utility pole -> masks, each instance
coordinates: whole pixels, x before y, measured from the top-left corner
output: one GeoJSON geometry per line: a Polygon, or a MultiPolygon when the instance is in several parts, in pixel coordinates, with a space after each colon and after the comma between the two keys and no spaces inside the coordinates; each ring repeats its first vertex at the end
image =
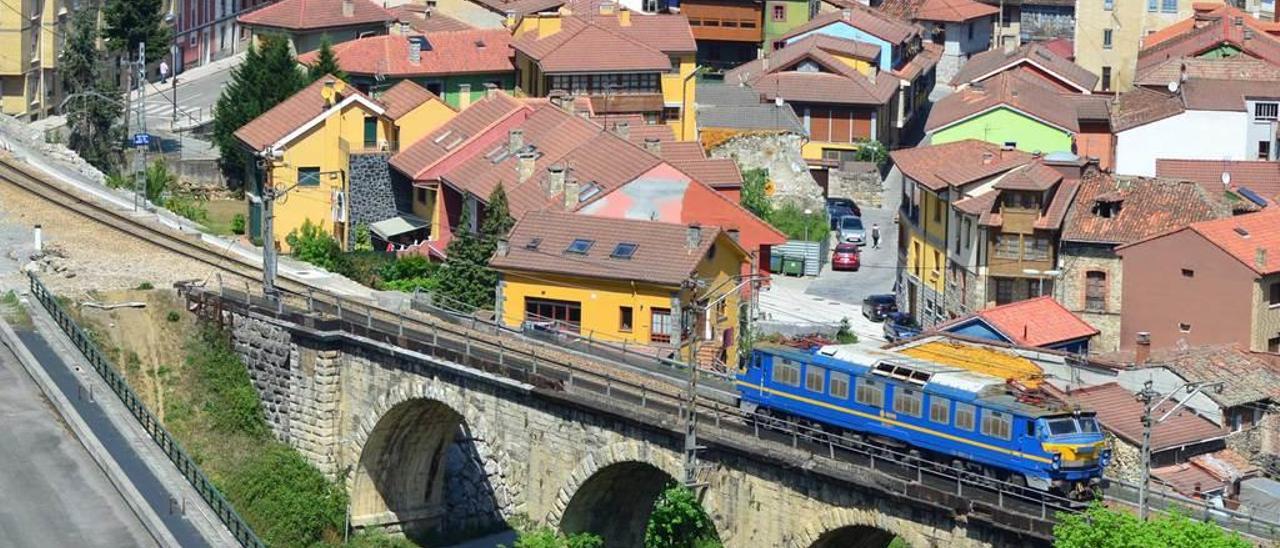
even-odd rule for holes
{"type": "Polygon", "coordinates": [[[269,149],[261,152],[259,164],[263,172],[259,196],[262,207],[263,273],[263,289],[264,295],[269,301],[274,303],[277,298],[277,293],[275,282],[278,258],[276,253],[273,222],[274,218],[274,202],[285,192],[278,192],[273,183],[272,170],[278,154],[275,149],[269,149]]]}
{"type": "Polygon", "coordinates": [[[176,127],[178,115],[177,80],[176,72],[179,59],[178,55],[179,51],[177,45],[172,45],[171,50],[172,64],[169,72],[173,73],[168,75],[171,79],[172,112],[171,115],[171,131],[176,132],[176,127]]]}
{"type": "Polygon", "coordinates": [[[1145,407],[1142,419],[1143,427],[1143,437],[1141,451],[1142,477],[1139,487],[1138,502],[1140,519],[1145,520],[1148,514],[1148,494],[1151,469],[1151,439],[1153,426],[1164,421],[1186,405],[1186,402],[1207,388],[1213,388],[1220,394],[1224,383],[1220,381],[1203,381],[1187,383],[1174,390],[1159,400],[1154,399],[1161,395],[1152,389],[1152,381],[1148,380],[1144,384],[1143,389],[1137,393],[1137,399],[1143,402],[1145,407]],[[1181,400],[1174,400],[1174,405],[1165,413],[1157,419],[1153,419],[1152,412],[1169,400],[1180,390],[1185,390],[1188,396],[1181,400]]]}
{"type": "MultiPolygon", "coordinates": [[[[147,134],[146,114],[145,43],[139,42],[138,57],[136,62],[137,80],[139,91],[139,99],[136,110],[137,122],[137,134],[147,134]]],[[[135,153],[134,162],[135,186],[134,208],[135,212],[139,209],[140,203],[146,203],[146,179],[145,175],[147,146],[145,138],[143,143],[135,142],[134,146],[140,149],[135,153]]]]}
{"type": "MultiPolygon", "coordinates": [[[[697,355],[696,342],[697,338],[696,327],[689,328],[690,356],[686,362],[687,372],[684,416],[685,428],[684,451],[684,472],[683,485],[691,489],[697,487],[697,459],[698,445],[696,429],[697,425],[696,399],[697,395],[697,355]]],[[[688,310],[678,306],[680,302],[676,301],[677,309],[675,313],[680,320],[676,336],[677,357],[679,357],[685,328],[696,321],[696,298],[697,280],[692,276],[681,285],[692,296],[688,310]]]]}

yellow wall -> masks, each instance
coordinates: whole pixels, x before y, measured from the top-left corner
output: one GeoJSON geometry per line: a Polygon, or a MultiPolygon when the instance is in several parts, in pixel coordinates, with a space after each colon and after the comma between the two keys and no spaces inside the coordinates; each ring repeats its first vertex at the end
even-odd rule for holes
{"type": "Polygon", "coordinates": [[[694,111],[696,101],[696,78],[690,77],[696,68],[695,56],[690,54],[680,56],[680,65],[678,73],[670,73],[662,75],[661,82],[664,104],[668,106],[680,106],[681,117],[675,121],[667,122],[676,134],[677,140],[686,141],[692,141],[697,140],[696,124],[696,116],[685,110],[694,111]]]}
{"type": "Polygon", "coordinates": [[[947,204],[935,194],[921,187],[922,206],[920,221],[926,235],[934,239],[939,244],[944,245],[947,240],[947,225],[948,219],[947,204]]]}
{"type": "MultiPolygon", "coordinates": [[[[1138,54],[1142,46],[1142,38],[1152,32],[1192,16],[1192,0],[1178,0],[1176,12],[1148,11],[1148,2],[1113,2],[1111,9],[1106,9],[1107,0],[1079,0],[1076,5],[1075,50],[1075,62],[1096,75],[1101,75],[1103,66],[1111,68],[1111,90],[1116,91],[1127,91],[1132,87],[1138,54]],[[1104,30],[1112,30],[1112,43],[1110,47],[1104,47],[1104,30]]],[[[1218,4],[1223,0],[1195,0],[1218,4]]],[[[1102,90],[1102,84],[1100,79],[1095,89],[1102,90]]]]}
{"type": "Polygon", "coordinates": [[[868,61],[848,56],[837,54],[831,54],[836,59],[853,68],[863,75],[869,74],[871,70],[871,65],[868,61]]]}
{"type": "Polygon", "coordinates": [[[909,240],[907,250],[907,273],[918,280],[924,285],[931,287],[941,295],[945,290],[944,275],[947,260],[945,250],[932,245],[916,231],[909,226],[908,230],[909,240]]]}
{"type": "Polygon", "coordinates": [[[0,90],[0,109],[6,114],[18,116],[37,115],[50,111],[62,99],[61,90],[56,73],[58,33],[66,34],[71,30],[64,25],[73,17],[72,12],[59,19],[58,14],[65,0],[17,0],[10,2],[10,9],[0,9],[0,53],[0,75],[4,80],[0,90]]]}
{"type": "Polygon", "coordinates": [[[806,160],[821,160],[823,157],[823,149],[857,150],[860,146],[854,143],[842,142],[808,141],[801,146],[802,157],[806,160]]]}
{"type": "Polygon", "coordinates": [[[431,99],[409,112],[396,121],[397,131],[396,139],[399,143],[399,148],[402,150],[411,146],[423,137],[441,126],[456,116],[457,112],[440,100],[431,99]]]}

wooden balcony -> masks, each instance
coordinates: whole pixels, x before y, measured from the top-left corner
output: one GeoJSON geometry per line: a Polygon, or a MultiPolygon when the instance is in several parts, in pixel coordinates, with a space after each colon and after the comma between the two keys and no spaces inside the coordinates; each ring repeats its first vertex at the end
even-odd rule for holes
{"type": "Polygon", "coordinates": [[[681,13],[688,18],[691,29],[696,40],[747,42],[759,42],[763,40],[762,8],[760,4],[752,3],[705,0],[681,3],[681,13]]]}

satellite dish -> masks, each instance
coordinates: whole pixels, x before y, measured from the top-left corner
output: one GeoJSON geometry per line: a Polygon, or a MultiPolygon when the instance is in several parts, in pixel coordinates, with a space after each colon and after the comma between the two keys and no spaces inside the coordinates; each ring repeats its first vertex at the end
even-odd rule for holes
{"type": "Polygon", "coordinates": [[[1221,181],[1223,185],[1229,187],[1231,180],[1231,176],[1229,172],[1224,171],[1221,175],[1221,181]]]}
{"type": "Polygon", "coordinates": [[[1173,80],[1168,83],[1167,88],[1170,93],[1177,93],[1179,86],[1179,81],[1173,80]]]}

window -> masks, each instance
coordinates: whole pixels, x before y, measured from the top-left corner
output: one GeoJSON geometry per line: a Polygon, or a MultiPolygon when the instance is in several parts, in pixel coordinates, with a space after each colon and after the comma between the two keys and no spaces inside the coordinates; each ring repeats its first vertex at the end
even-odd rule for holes
{"type": "Polygon", "coordinates": [[[1031,260],[1037,260],[1044,261],[1050,259],[1050,238],[1043,236],[1038,236],[1031,238],[1026,238],[1026,242],[1028,246],[1024,251],[1024,259],[1031,260]]]}
{"type": "Polygon", "coordinates": [[[574,239],[566,250],[566,253],[585,255],[594,244],[594,240],[582,239],[574,239]]]}
{"type": "Polygon", "coordinates": [[[427,199],[427,189],[419,187],[420,188],[415,188],[415,200],[419,203],[426,203],[427,199]]]}
{"type": "Polygon", "coordinates": [[[671,315],[670,309],[652,309],[651,314],[651,330],[650,341],[660,343],[669,343],[674,332],[674,326],[671,315]]]}
{"type": "Polygon", "coordinates": [[[318,186],[320,183],[319,167],[298,167],[298,180],[297,184],[300,186],[318,186]]]}
{"type": "Polygon", "coordinates": [[[1280,336],[1279,336],[1268,339],[1267,344],[1268,352],[1275,353],[1280,353],[1280,336]]]}
{"type": "Polygon", "coordinates": [[[974,40],[974,36],[975,26],[973,22],[969,22],[967,26],[967,40],[971,41],[974,40]]]}
{"type": "Polygon", "coordinates": [[[1270,158],[1271,150],[1270,141],[1259,141],[1257,148],[1257,160],[1269,160],[1270,158]]]}
{"type": "Polygon", "coordinates": [[[897,388],[895,392],[893,406],[894,412],[918,418],[922,416],[922,407],[923,393],[917,390],[913,390],[904,388],[897,388]]]}
{"type": "Polygon", "coordinates": [[[661,119],[664,121],[675,121],[680,119],[681,115],[681,107],[677,106],[664,106],[661,112],[661,119]]]}
{"type": "Polygon", "coordinates": [[[1103,49],[1112,49],[1113,37],[1113,29],[1103,29],[1103,49]]]}
{"type": "Polygon", "coordinates": [[[984,408],[983,413],[981,429],[982,434],[990,437],[1003,439],[1007,440],[1011,439],[1012,425],[1012,416],[1006,413],[985,409],[984,408]]]}
{"type": "Polygon", "coordinates": [[[1191,324],[1187,323],[1179,323],[1178,326],[1179,331],[1183,333],[1189,333],[1192,328],[1191,324]]]}
{"type": "Polygon", "coordinates": [[[1112,74],[1111,67],[1107,66],[1103,66],[1102,69],[1101,83],[1101,87],[1103,91],[1111,91],[1111,76],[1112,74]]]}
{"type": "Polygon", "coordinates": [[[933,219],[935,223],[940,223],[942,219],[942,203],[939,199],[934,201],[933,219]]]}
{"type": "Polygon", "coordinates": [[[1164,13],[1176,13],[1178,10],[1178,0],[1161,0],[1161,11],[1164,13]]]}
{"type": "Polygon", "coordinates": [[[623,332],[631,332],[633,329],[633,308],[629,306],[622,306],[619,308],[620,312],[620,317],[619,330],[623,332]]]}
{"type": "Polygon", "coordinates": [[[625,242],[617,244],[611,254],[611,258],[628,260],[632,258],[638,248],[638,244],[625,242]]]}
{"type": "Polygon", "coordinates": [[[1280,282],[1273,282],[1269,287],[1269,306],[1280,306],[1280,282]]]}
{"type": "Polygon", "coordinates": [[[425,85],[426,89],[431,93],[439,97],[443,97],[443,86],[442,82],[427,82],[425,85]]]}
{"type": "Polygon", "coordinates": [[[1016,141],[1006,141],[1004,142],[1003,143],[1003,148],[1008,149],[1014,149],[1018,146],[1016,141]]]}
{"type": "Polygon", "coordinates": [[[796,362],[784,359],[776,359],[773,365],[772,372],[772,381],[775,383],[794,387],[799,386],[800,374],[800,365],[796,362]]]}
{"type": "Polygon", "coordinates": [[[1147,12],[1156,12],[1158,8],[1158,0],[1147,0],[1147,12]]]}
{"type": "Polygon", "coordinates": [[[829,386],[829,394],[834,398],[843,400],[848,399],[849,393],[849,374],[833,371],[830,373],[829,386]]]}
{"type": "Polygon", "coordinates": [[[554,322],[556,328],[565,330],[575,333],[579,332],[581,320],[581,304],[577,302],[546,299],[525,298],[525,320],[537,322],[554,322]]]}
{"type": "Polygon", "coordinates": [[[976,409],[973,405],[964,403],[956,402],[955,407],[955,428],[963,430],[974,431],[976,409]]]}
{"type": "Polygon", "coordinates": [[[1021,244],[1019,234],[996,234],[995,252],[996,258],[1007,259],[1020,259],[1019,249],[1021,244]]]}
{"type": "Polygon", "coordinates": [[[996,300],[997,304],[1006,304],[1013,302],[1014,284],[1013,280],[1009,279],[996,279],[996,300]]]}
{"type": "Polygon", "coordinates": [[[882,407],[884,394],[883,387],[883,383],[874,379],[860,377],[856,379],[856,386],[855,401],[860,404],[876,407],[882,407]]]}
{"type": "Polygon", "coordinates": [[[1114,0],[1104,0],[1104,10],[1110,11],[1113,10],[1114,6],[1114,0]]]}
{"type": "Polygon", "coordinates": [[[971,237],[971,233],[972,227],[970,218],[964,218],[962,225],[962,229],[964,240],[964,247],[966,248],[970,247],[971,243],[970,239],[971,237]]]}
{"type": "Polygon", "coordinates": [[[949,423],[950,407],[950,401],[942,397],[934,395],[930,399],[930,421],[941,424],[945,424],[949,423]]]}
{"type": "Polygon", "coordinates": [[[826,369],[811,364],[806,367],[805,378],[805,388],[810,391],[820,393],[825,391],[824,385],[826,369]]]}
{"type": "Polygon", "coordinates": [[[786,22],[786,6],[783,4],[775,4],[772,8],[772,18],[774,22],[786,22]]]}
{"type": "Polygon", "coordinates": [[[1195,274],[1194,270],[1185,268],[1181,270],[1181,275],[1186,278],[1194,278],[1195,274]]]}
{"type": "Polygon", "coordinates": [[[1105,312],[1106,308],[1107,280],[1107,274],[1102,271],[1086,271],[1085,290],[1085,310],[1092,311],[1105,312]]]}
{"type": "Polygon", "coordinates": [[[366,116],[364,119],[363,130],[364,128],[364,147],[367,149],[372,149],[377,147],[377,123],[378,121],[376,117],[366,116]]]}
{"type": "Polygon", "coordinates": [[[1255,103],[1255,120],[1277,120],[1278,116],[1280,116],[1280,103],[1255,103]]]}

